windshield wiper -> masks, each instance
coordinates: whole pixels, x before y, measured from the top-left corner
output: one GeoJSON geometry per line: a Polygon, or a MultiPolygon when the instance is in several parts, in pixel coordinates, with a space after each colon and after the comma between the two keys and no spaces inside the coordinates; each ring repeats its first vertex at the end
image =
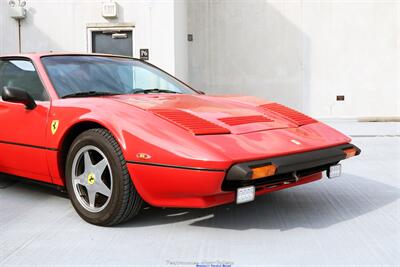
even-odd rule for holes
{"type": "Polygon", "coordinates": [[[79,92],[65,95],[60,98],[65,98],[82,97],[101,96],[114,95],[118,95],[118,93],[110,92],[91,91],[90,91],[86,91],[88,92],[79,92]]]}
{"type": "Polygon", "coordinates": [[[154,89],[135,89],[133,92],[133,94],[144,93],[144,94],[151,93],[171,93],[180,94],[182,93],[166,89],[152,88],[154,89]]]}

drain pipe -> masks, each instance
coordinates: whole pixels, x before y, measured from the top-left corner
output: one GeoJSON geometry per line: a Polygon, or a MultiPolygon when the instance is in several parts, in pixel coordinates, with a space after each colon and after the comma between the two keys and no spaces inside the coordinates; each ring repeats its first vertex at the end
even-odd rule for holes
{"type": "Polygon", "coordinates": [[[21,21],[19,18],[18,23],[18,53],[21,53],[22,52],[21,37],[21,21]]]}
{"type": "Polygon", "coordinates": [[[22,51],[21,32],[21,20],[26,18],[26,11],[25,7],[26,5],[26,1],[17,0],[19,1],[17,2],[13,1],[15,0],[10,0],[9,3],[9,5],[11,9],[10,15],[13,19],[17,20],[18,24],[18,52],[21,53],[22,51]]]}

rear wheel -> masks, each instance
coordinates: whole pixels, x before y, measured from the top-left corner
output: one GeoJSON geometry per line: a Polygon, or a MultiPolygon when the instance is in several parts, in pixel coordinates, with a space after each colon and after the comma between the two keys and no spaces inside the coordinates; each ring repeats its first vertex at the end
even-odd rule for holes
{"type": "Polygon", "coordinates": [[[72,144],[69,150],[66,163],[66,186],[74,208],[83,219],[92,224],[107,226],[118,224],[127,221],[136,215],[142,207],[143,201],[134,187],[132,182],[121,150],[115,139],[110,132],[105,129],[98,128],[86,131],[79,135],[72,144]]]}

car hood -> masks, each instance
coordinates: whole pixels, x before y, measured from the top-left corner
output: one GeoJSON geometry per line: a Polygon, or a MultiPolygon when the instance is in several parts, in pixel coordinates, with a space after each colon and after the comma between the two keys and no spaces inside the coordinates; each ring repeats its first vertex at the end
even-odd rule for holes
{"type": "MultiPolygon", "coordinates": [[[[146,95],[121,95],[109,97],[115,100],[156,114],[169,121],[171,117],[175,118],[176,116],[185,117],[188,122],[198,118],[202,119],[228,131],[233,134],[241,134],[259,131],[287,128],[291,128],[299,126],[295,122],[276,113],[262,108],[263,106],[271,103],[271,102],[258,99],[254,97],[226,96],[186,95],[188,94],[150,94],[146,95]]],[[[210,125],[202,125],[203,129],[210,125]]],[[[220,134],[225,132],[216,132],[220,134]]]]}

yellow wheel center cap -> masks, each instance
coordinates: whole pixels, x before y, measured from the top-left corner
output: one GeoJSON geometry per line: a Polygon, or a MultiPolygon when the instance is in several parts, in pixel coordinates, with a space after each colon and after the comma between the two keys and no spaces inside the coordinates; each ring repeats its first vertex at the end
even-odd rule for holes
{"type": "Polygon", "coordinates": [[[88,178],[87,176],[88,183],[89,185],[93,185],[94,184],[96,179],[94,173],[89,173],[88,178]]]}

